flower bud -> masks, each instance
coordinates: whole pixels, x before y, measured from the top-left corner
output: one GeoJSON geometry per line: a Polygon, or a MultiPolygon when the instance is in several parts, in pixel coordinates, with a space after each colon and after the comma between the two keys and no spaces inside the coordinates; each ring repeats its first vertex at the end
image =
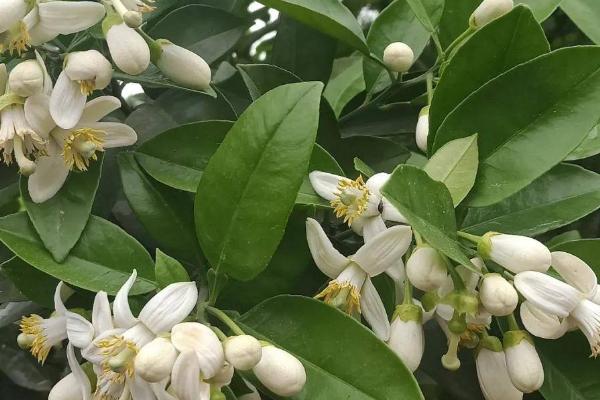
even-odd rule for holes
{"type": "Polygon", "coordinates": [[[395,72],[402,73],[407,72],[413,64],[414,58],[413,50],[407,45],[401,42],[395,42],[390,44],[384,49],[383,58],[384,64],[391,70],[395,72]]]}
{"type": "Polygon", "coordinates": [[[472,28],[479,28],[511,11],[514,5],[513,0],[484,0],[475,10],[472,14],[469,20],[469,23],[472,28]]]}
{"type": "Polygon", "coordinates": [[[9,87],[12,92],[22,97],[28,97],[33,95],[42,91],[44,84],[45,75],[43,70],[37,61],[38,60],[28,60],[17,64],[9,74],[9,87]]]}
{"type": "Polygon", "coordinates": [[[511,284],[499,274],[495,273],[485,274],[482,280],[479,293],[481,302],[487,311],[493,315],[498,316],[505,316],[511,314],[516,308],[518,304],[518,294],[511,284]]]}
{"type": "Polygon", "coordinates": [[[530,393],[537,390],[542,386],[544,379],[544,371],[541,361],[530,336],[522,329],[517,331],[509,331],[505,333],[503,343],[506,359],[507,369],[511,380],[514,386],[523,393],[530,393]]]}
{"type": "Polygon", "coordinates": [[[48,400],[82,400],[82,394],[80,386],[78,381],[76,377],[72,372],[63,378],[54,385],[50,392],[48,396],[48,400]]]}
{"type": "Polygon", "coordinates": [[[427,150],[427,146],[429,130],[429,105],[421,109],[418,119],[416,127],[416,142],[417,146],[421,151],[426,152],[427,150]]]}
{"type": "Polygon", "coordinates": [[[132,10],[125,12],[122,17],[127,26],[131,28],[137,28],[141,26],[143,22],[143,17],[141,13],[136,11],[130,11],[132,10]]]}
{"type": "Polygon", "coordinates": [[[135,368],[136,372],[140,377],[149,382],[158,382],[168,377],[171,372],[177,356],[177,352],[171,341],[165,338],[159,337],[153,340],[141,348],[135,359],[135,368]]]}
{"type": "Polygon", "coordinates": [[[551,264],[551,254],[547,247],[538,241],[532,238],[517,235],[501,234],[493,232],[488,232],[479,243],[478,248],[479,253],[485,258],[490,259],[512,272],[517,273],[525,271],[531,271],[546,272],[549,268],[551,264]]]}
{"type": "Polygon", "coordinates": [[[295,395],[301,392],[306,382],[306,373],[303,365],[296,357],[285,351],[268,344],[262,350],[262,356],[260,362],[252,369],[258,379],[264,386],[277,395],[287,397],[295,395]]]}
{"type": "Polygon", "coordinates": [[[406,274],[411,283],[417,288],[424,291],[430,291],[435,290],[442,286],[446,281],[447,269],[444,261],[440,254],[434,249],[428,246],[423,246],[417,248],[407,261],[406,268],[406,274]]]}
{"type": "Polygon", "coordinates": [[[486,400],[521,400],[524,394],[515,388],[509,376],[507,368],[505,354],[502,349],[502,346],[497,338],[488,336],[482,340],[476,355],[476,367],[480,388],[486,400]]]}
{"type": "Polygon", "coordinates": [[[157,59],[153,61],[163,73],[167,77],[174,82],[188,88],[201,90],[206,89],[210,86],[211,78],[211,70],[208,64],[198,55],[180,46],[163,39],[155,41],[160,45],[161,51],[157,59]]]}
{"type": "Polygon", "coordinates": [[[223,342],[224,351],[226,360],[234,366],[234,368],[243,371],[250,370],[260,361],[262,354],[262,348],[260,342],[252,336],[248,335],[242,335],[230,337],[223,342]]]}
{"type": "Polygon", "coordinates": [[[404,304],[397,307],[391,327],[391,333],[388,345],[398,356],[403,362],[407,368],[414,372],[420,364],[424,351],[425,340],[422,322],[422,311],[420,306],[412,304],[404,304]]]}
{"type": "Polygon", "coordinates": [[[116,65],[124,72],[131,75],[138,75],[145,71],[148,67],[150,62],[150,50],[147,44],[140,34],[123,23],[111,25],[105,29],[105,35],[111,56],[116,65]]]}

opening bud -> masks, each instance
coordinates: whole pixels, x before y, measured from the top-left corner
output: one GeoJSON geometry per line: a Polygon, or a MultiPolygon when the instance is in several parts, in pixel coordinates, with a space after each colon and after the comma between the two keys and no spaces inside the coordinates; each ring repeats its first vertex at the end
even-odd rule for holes
{"type": "Polygon", "coordinates": [[[498,316],[505,316],[511,314],[516,308],[518,304],[518,294],[514,287],[505,279],[500,274],[494,273],[484,275],[480,288],[480,300],[486,310],[493,315],[498,316]]]}
{"type": "Polygon", "coordinates": [[[277,348],[271,345],[268,345],[262,348],[262,356],[260,362],[252,369],[258,379],[264,386],[277,395],[286,397],[293,396],[301,392],[306,382],[306,373],[303,365],[296,357],[285,351],[277,348]]]}
{"type": "Polygon", "coordinates": [[[262,355],[262,348],[260,342],[252,336],[248,335],[241,335],[227,338],[223,343],[226,360],[236,369],[243,371],[249,370],[255,367],[260,360],[262,355]]]}
{"type": "Polygon", "coordinates": [[[138,375],[145,380],[152,383],[161,381],[169,376],[173,368],[177,356],[177,352],[171,341],[165,338],[159,337],[142,347],[135,359],[135,369],[138,375]]]}
{"type": "Polygon", "coordinates": [[[527,332],[523,330],[516,330],[514,331],[509,331],[505,333],[503,342],[508,373],[513,384],[519,391],[526,393],[530,393],[537,390],[542,386],[544,379],[544,372],[542,364],[538,354],[534,346],[533,341],[527,332]]]}
{"type": "Polygon", "coordinates": [[[552,258],[550,252],[547,247],[540,242],[532,238],[524,236],[504,234],[493,232],[488,232],[482,238],[478,245],[478,250],[482,257],[492,260],[513,273],[519,273],[525,271],[531,271],[546,272],[550,267],[552,258]]]}
{"type": "Polygon", "coordinates": [[[469,20],[469,24],[471,28],[477,29],[502,16],[512,10],[514,5],[513,0],[484,0],[472,14],[469,20]]]}
{"type": "Polygon", "coordinates": [[[391,328],[390,338],[388,342],[389,347],[393,350],[409,369],[414,372],[420,364],[424,351],[425,340],[422,322],[422,310],[420,306],[412,304],[404,304],[397,306],[391,328]]]}
{"type": "Polygon", "coordinates": [[[406,274],[412,285],[421,290],[426,291],[430,291],[437,290],[446,282],[447,272],[446,264],[438,251],[428,246],[422,246],[417,248],[410,257],[406,265],[406,274]]]}
{"type": "Polygon", "coordinates": [[[21,97],[28,97],[41,92],[43,88],[45,75],[43,70],[37,60],[28,60],[20,63],[10,72],[8,84],[11,91],[21,97]]]}
{"type": "Polygon", "coordinates": [[[384,49],[383,58],[384,64],[391,70],[395,72],[402,73],[407,72],[413,64],[414,58],[413,50],[407,45],[401,42],[395,42],[390,44],[384,49]]]}

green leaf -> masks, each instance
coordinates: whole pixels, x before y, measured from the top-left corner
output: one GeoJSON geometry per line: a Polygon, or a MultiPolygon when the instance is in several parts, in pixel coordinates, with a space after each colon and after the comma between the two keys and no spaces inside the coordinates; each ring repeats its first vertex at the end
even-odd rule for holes
{"type": "Polygon", "coordinates": [[[355,156],[354,161],[354,166],[355,170],[369,178],[377,173],[372,169],[372,168],[359,158],[355,156]]]}
{"type": "Polygon", "coordinates": [[[542,29],[535,20],[530,10],[522,6],[517,6],[511,12],[481,28],[462,45],[447,65],[435,90],[429,114],[430,134],[429,141],[433,144],[435,133],[447,115],[461,103],[468,96],[490,80],[513,67],[549,51],[549,46],[542,29]]]}
{"type": "Polygon", "coordinates": [[[474,185],[477,173],[478,159],[477,140],[478,134],[472,136],[452,141],[447,143],[435,153],[425,166],[424,171],[432,178],[445,184],[450,192],[455,206],[459,204],[466,196],[474,185]]]}
{"type": "Polygon", "coordinates": [[[42,245],[25,211],[0,218],[0,240],[22,260],[43,272],[74,286],[95,292],[103,290],[113,296],[128,278],[134,268],[138,270],[138,279],[132,290],[132,294],[139,294],[149,292],[155,288],[154,282],[153,261],[141,244],[116,225],[95,216],[91,216],[87,225],[83,232],[79,241],[62,263],[57,263],[42,245]]]}
{"type": "Polygon", "coordinates": [[[155,39],[163,38],[186,48],[201,56],[207,63],[211,64],[227,53],[238,41],[244,33],[247,27],[246,21],[224,10],[203,5],[191,4],[176,9],[161,19],[148,31],[149,35],[155,39]]]}
{"type": "Polygon", "coordinates": [[[150,235],[164,250],[191,263],[199,263],[202,258],[197,242],[193,221],[193,206],[192,197],[185,193],[164,186],[148,178],[140,168],[132,153],[120,153],[118,161],[123,190],[130,206],[139,220],[150,235]]]}
{"type": "Polygon", "coordinates": [[[443,47],[446,48],[461,34],[469,27],[469,19],[471,14],[481,2],[481,0],[466,0],[454,1],[450,0],[445,2],[443,13],[439,26],[439,31],[440,41],[443,47]]]}
{"type": "Polygon", "coordinates": [[[138,148],[135,155],[137,160],[147,173],[158,181],[173,188],[195,193],[197,189],[203,171],[209,160],[223,140],[226,134],[234,123],[227,121],[202,121],[173,128],[151,139],[138,148]]]}
{"type": "Polygon", "coordinates": [[[598,21],[600,18],[600,4],[595,0],[563,0],[560,5],[561,8],[583,33],[595,43],[600,43],[600,28],[598,21]]]}
{"type": "Polygon", "coordinates": [[[394,353],[367,329],[351,317],[317,300],[295,296],[280,296],[265,301],[241,317],[239,321],[243,328],[294,354],[304,364],[307,374],[307,383],[302,393],[291,398],[296,400],[305,399],[317,400],[332,399],[375,400],[411,400],[424,399],[414,378],[394,353]]]}
{"type": "Polygon", "coordinates": [[[451,194],[443,183],[435,181],[424,171],[410,165],[400,165],[392,174],[388,182],[382,189],[383,194],[407,219],[412,227],[433,247],[460,264],[475,269],[469,259],[463,252],[458,241],[456,225],[456,219],[451,194]]]}
{"type": "Polygon", "coordinates": [[[40,367],[31,356],[24,351],[3,345],[0,354],[0,371],[8,377],[15,383],[28,389],[41,392],[46,392],[50,390],[52,386],[51,382],[42,372],[40,367]]]}
{"type": "Polygon", "coordinates": [[[166,254],[157,248],[156,251],[155,272],[157,285],[161,289],[173,283],[182,282],[189,282],[190,278],[186,270],[180,262],[166,254]]]}
{"type": "Polygon", "coordinates": [[[267,64],[238,64],[237,67],[247,87],[252,99],[255,100],[270,90],[282,85],[290,83],[300,82],[302,80],[292,73],[278,66],[267,64]]]}
{"type": "MultiPolygon", "coordinates": [[[[317,30],[330,36],[367,55],[369,52],[362,30],[358,22],[351,12],[342,3],[337,0],[261,0],[261,3],[268,7],[274,8],[287,15],[317,30]]],[[[305,62],[310,62],[310,60],[305,60],[305,62]]]]}
{"type": "Polygon", "coordinates": [[[430,10],[426,7],[431,4],[426,0],[406,0],[416,16],[427,31],[431,33],[435,33],[437,28],[437,24],[441,16],[443,9],[443,2],[438,2],[434,4],[435,6],[430,10]]]}
{"type": "Polygon", "coordinates": [[[11,281],[18,289],[28,299],[47,308],[54,309],[54,292],[59,281],[47,274],[31,266],[16,256],[11,259],[2,265],[2,271],[9,277],[11,281]]]}
{"type": "Polygon", "coordinates": [[[563,0],[521,0],[514,2],[517,4],[522,4],[526,5],[530,7],[537,21],[541,22],[545,20],[556,10],[563,0]]]}
{"type": "Polygon", "coordinates": [[[561,251],[568,252],[582,259],[600,276],[600,239],[588,239],[574,240],[561,243],[551,248],[552,251],[561,251]]]}
{"type": "Polygon", "coordinates": [[[12,167],[3,166],[0,170],[0,215],[6,215],[19,211],[19,175],[17,170],[14,166],[12,167]]]}
{"type": "Polygon", "coordinates": [[[588,134],[583,141],[578,147],[569,154],[566,160],[577,160],[586,158],[594,156],[600,153],[600,131],[599,133],[600,126],[596,125],[588,134]]]}
{"type": "Polygon", "coordinates": [[[478,178],[469,199],[469,205],[478,207],[493,204],[517,192],[560,162],[578,145],[598,121],[597,105],[600,99],[600,47],[582,46],[557,50],[516,67],[490,81],[468,97],[446,118],[436,134],[433,151],[450,141],[479,132],[479,143],[480,166],[478,178]],[[556,75],[564,78],[556,80],[556,75]]]}
{"type": "Polygon", "coordinates": [[[24,176],[20,182],[20,190],[26,210],[37,232],[45,246],[57,262],[62,262],[67,256],[79,239],[88,221],[98,186],[102,169],[103,156],[98,161],[92,162],[87,172],[71,172],[63,186],[55,196],[42,203],[34,203],[31,199],[27,186],[27,180],[24,176]]]}
{"type": "MultiPolygon", "coordinates": [[[[321,171],[343,176],[345,176],[341,168],[334,158],[325,150],[317,144],[315,144],[311,157],[308,170],[309,173],[313,171],[321,171]]],[[[328,201],[320,197],[313,189],[308,176],[306,174],[299,191],[296,200],[296,204],[310,205],[326,207],[331,207],[328,201]]]]}
{"type": "Polygon", "coordinates": [[[480,235],[490,231],[496,231],[518,235],[535,236],[571,223],[594,211],[600,207],[600,175],[577,166],[566,164],[560,164],[525,188],[500,202],[488,207],[469,209],[462,223],[462,230],[474,234],[480,235]]]}
{"type": "Polygon", "coordinates": [[[196,230],[202,248],[213,268],[239,280],[250,280],[265,268],[276,249],[283,235],[286,222],[292,210],[297,194],[307,170],[317,130],[319,106],[322,88],[322,83],[309,82],[285,85],[272,90],[253,103],[239,118],[207,165],[196,194],[195,209],[196,230]]]}
{"type": "Polygon", "coordinates": [[[365,85],[363,77],[363,57],[358,55],[340,58],[335,60],[331,77],[325,89],[323,94],[334,110],[336,117],[340,115],[344,107],[357,95],[365,89],[365,85]]]}
{"type": "Polygon", "coordinates": [[[214,98],[217,97],[217,93],[210,87],[204,90],[198,90],[182,86],[170,80],[162,74],[162,73],[157,67],[150,65],[146,71],[138,75],[131,75],[117,71],[113,72],[113,78],[126,82],[141,83],[145,88],[174,89],[183,90],[195,93],[205,94],[214,98]]]}

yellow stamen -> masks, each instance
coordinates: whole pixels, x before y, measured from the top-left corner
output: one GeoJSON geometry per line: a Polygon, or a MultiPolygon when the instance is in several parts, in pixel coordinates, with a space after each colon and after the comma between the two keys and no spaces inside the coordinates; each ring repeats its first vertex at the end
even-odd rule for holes
{"type": "Polygon", "coordinates": [[[330,203],[334,209],[335,213],[338,218],[343,218],[349,225],[367,209],[370,192],[363,180],[362,176],[359,176],[356,180],[342,179],[338,182],[336,197],[330,203]]]}
{"type": "Polygon", "coordinates": [[[94,91],[95,87],[95,82],[92,78],[92,80],[84,80],[78,81],[78,82],[80,86],[80,90],[83,95],[88,96],[94,91]]]}
{"type": "Polygon", "coordinates": [[[101,364],[103,377],[111,382],[120,384],[125,382],[126,377],[132,377],[134,373],[134,360],[138,350],[136,345],[132,342],[125,339],[121,336],[111,336],[97,342],[96,346],[100,349],[104,359],[101,364]]]}
{"type": "Polygon", "coordinates": [[[360,293],[355,286],[348,282],[331,281],[327,287],[321,292],[314,297],[318,299],[321,298],[327,303],[345,312],[350,315],[360,314],[360,293]]]}
{"type": "Polygon", "coordinates": [[[103,147],[105,132],[90,128],[80,128],[71,132],[65,141],[62,154],[66,164],[72,169],[75,168],[81,171],[86,171],[89,166],[89,160],[97,160],[96,151],[104,151],[103,147]]]}
{"type": "Polygon", "coordinates": [[[30,349],[31,354],[35,357],[40,364],[44,364],[47,358],[51,348],[47,343],[42,324],[43,318],[35,314],[33,314],[27,317],[23,317],[20,324],[20,329],[23,334],[28,335],[30,339],[33,338],[31,342],[30,349]]]}
{"type": "Polygon", "coordinates": [[[30,46],[31,38],[28,31],[27,26],[23,21],[20,21],[11,28],[0,35],[0,53],[8,52],[10,54],[14,53],[19,56],[30,46]]]}

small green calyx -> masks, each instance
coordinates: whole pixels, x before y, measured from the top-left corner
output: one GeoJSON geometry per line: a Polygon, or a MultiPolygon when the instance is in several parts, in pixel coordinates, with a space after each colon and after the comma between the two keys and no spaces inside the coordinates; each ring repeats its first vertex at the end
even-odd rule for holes
{"type": "Polygon", "coordinates": [[[25,102],[25,98],[19,96],[13,93],[7,93],[1,96],[0,97],[0,111],[5,108],[11,105],[16,104],[24,104],[25,102]]]}
{"type": "Polygon", "coordinates": [[[455,311],[453,316],[452,318],[448,323],[448,327],[450,331],[451,332],[457,335],[461,335],[466,331],[467,327],[466,319],[465,314],[459,314],[455,311]]]}
{"type": "Polygon", "coordinates": [[[404,322],[414,321],[422,324],[423,317],[423,313],[421,307],[417,305],[413,304],[401,304],[396,307],[393,317],[393,321],[397,318],[404,322]]]}
{"type": "Polygon", "coordinates": [[[226,400],[226,396],[222,393],[220,389],[215,387],[211,387],[211,389],[210,400],[226,400]]]}
{"type": "Polygon", "coordinates": [[[478,349],[480,349],[484,348],[494,352],[499,352],[503,351],[503,347],[501,342],[499,338],[494,336],[485,336],[480,339],[480,343],[479,344],[478,349]]]}
{"type": "Polygon", "coordinates": [[[169,40],[165,39],[159,39],[151,41],[151,42],[146,39],[146,42],[147,40],[150,51],[151,59],[152,63],[156,64],[160,59],[162,55],[163,51],[162,46],[165,45],[170,45],[172,44],[169,40]]]}
{"type": "Polygon", "coordinates": [[[430,106],[426,106],[422,108],[419,113],[419,117],[426,116],[429,114],[429,110],[430,106]]]}
{"type": "Polygon", "coordinates": [[[420,300],[422,304],[423,308],[426,312],[429,312],[435,308],[440,301],[441,300],[439,296],[436,291],[431,291],[426,293],[422,296],[420,300]]]}
{"type": "Polygon", "coordinates": [[[476,295],[471,293],[466,290],[455,290],[444,297],[441,301],[441,303],[451,306],[460,314],[474,315],[478,312],[479,306],[479,301],[476,295]]]}
{"type": "Polygon", "coordinates": [[[108,32],[113,26],[122,24],[124,22],[121,16],[111,7],[107,7],[106,16],[102,22],[102,31],[105,38],[108,32]]]}
{"type": "Polygon", "coordinates": [[[487,232],[486,234],[481,237],[481,239],[478,244],[477,248],[478,252],[481,256],[484,259],[488,259],[490,258],[491,248],[491,237],[500,234],[496,232],[487,232]]]}
{"type": "Polygon", "coordinates": [[[533,345],[534,343],[532,338],[529,333],[524,330],[512,330],[504,333],[503,342],[504,349],[518,345],[521,341],[525,340],[533,345]]]}

